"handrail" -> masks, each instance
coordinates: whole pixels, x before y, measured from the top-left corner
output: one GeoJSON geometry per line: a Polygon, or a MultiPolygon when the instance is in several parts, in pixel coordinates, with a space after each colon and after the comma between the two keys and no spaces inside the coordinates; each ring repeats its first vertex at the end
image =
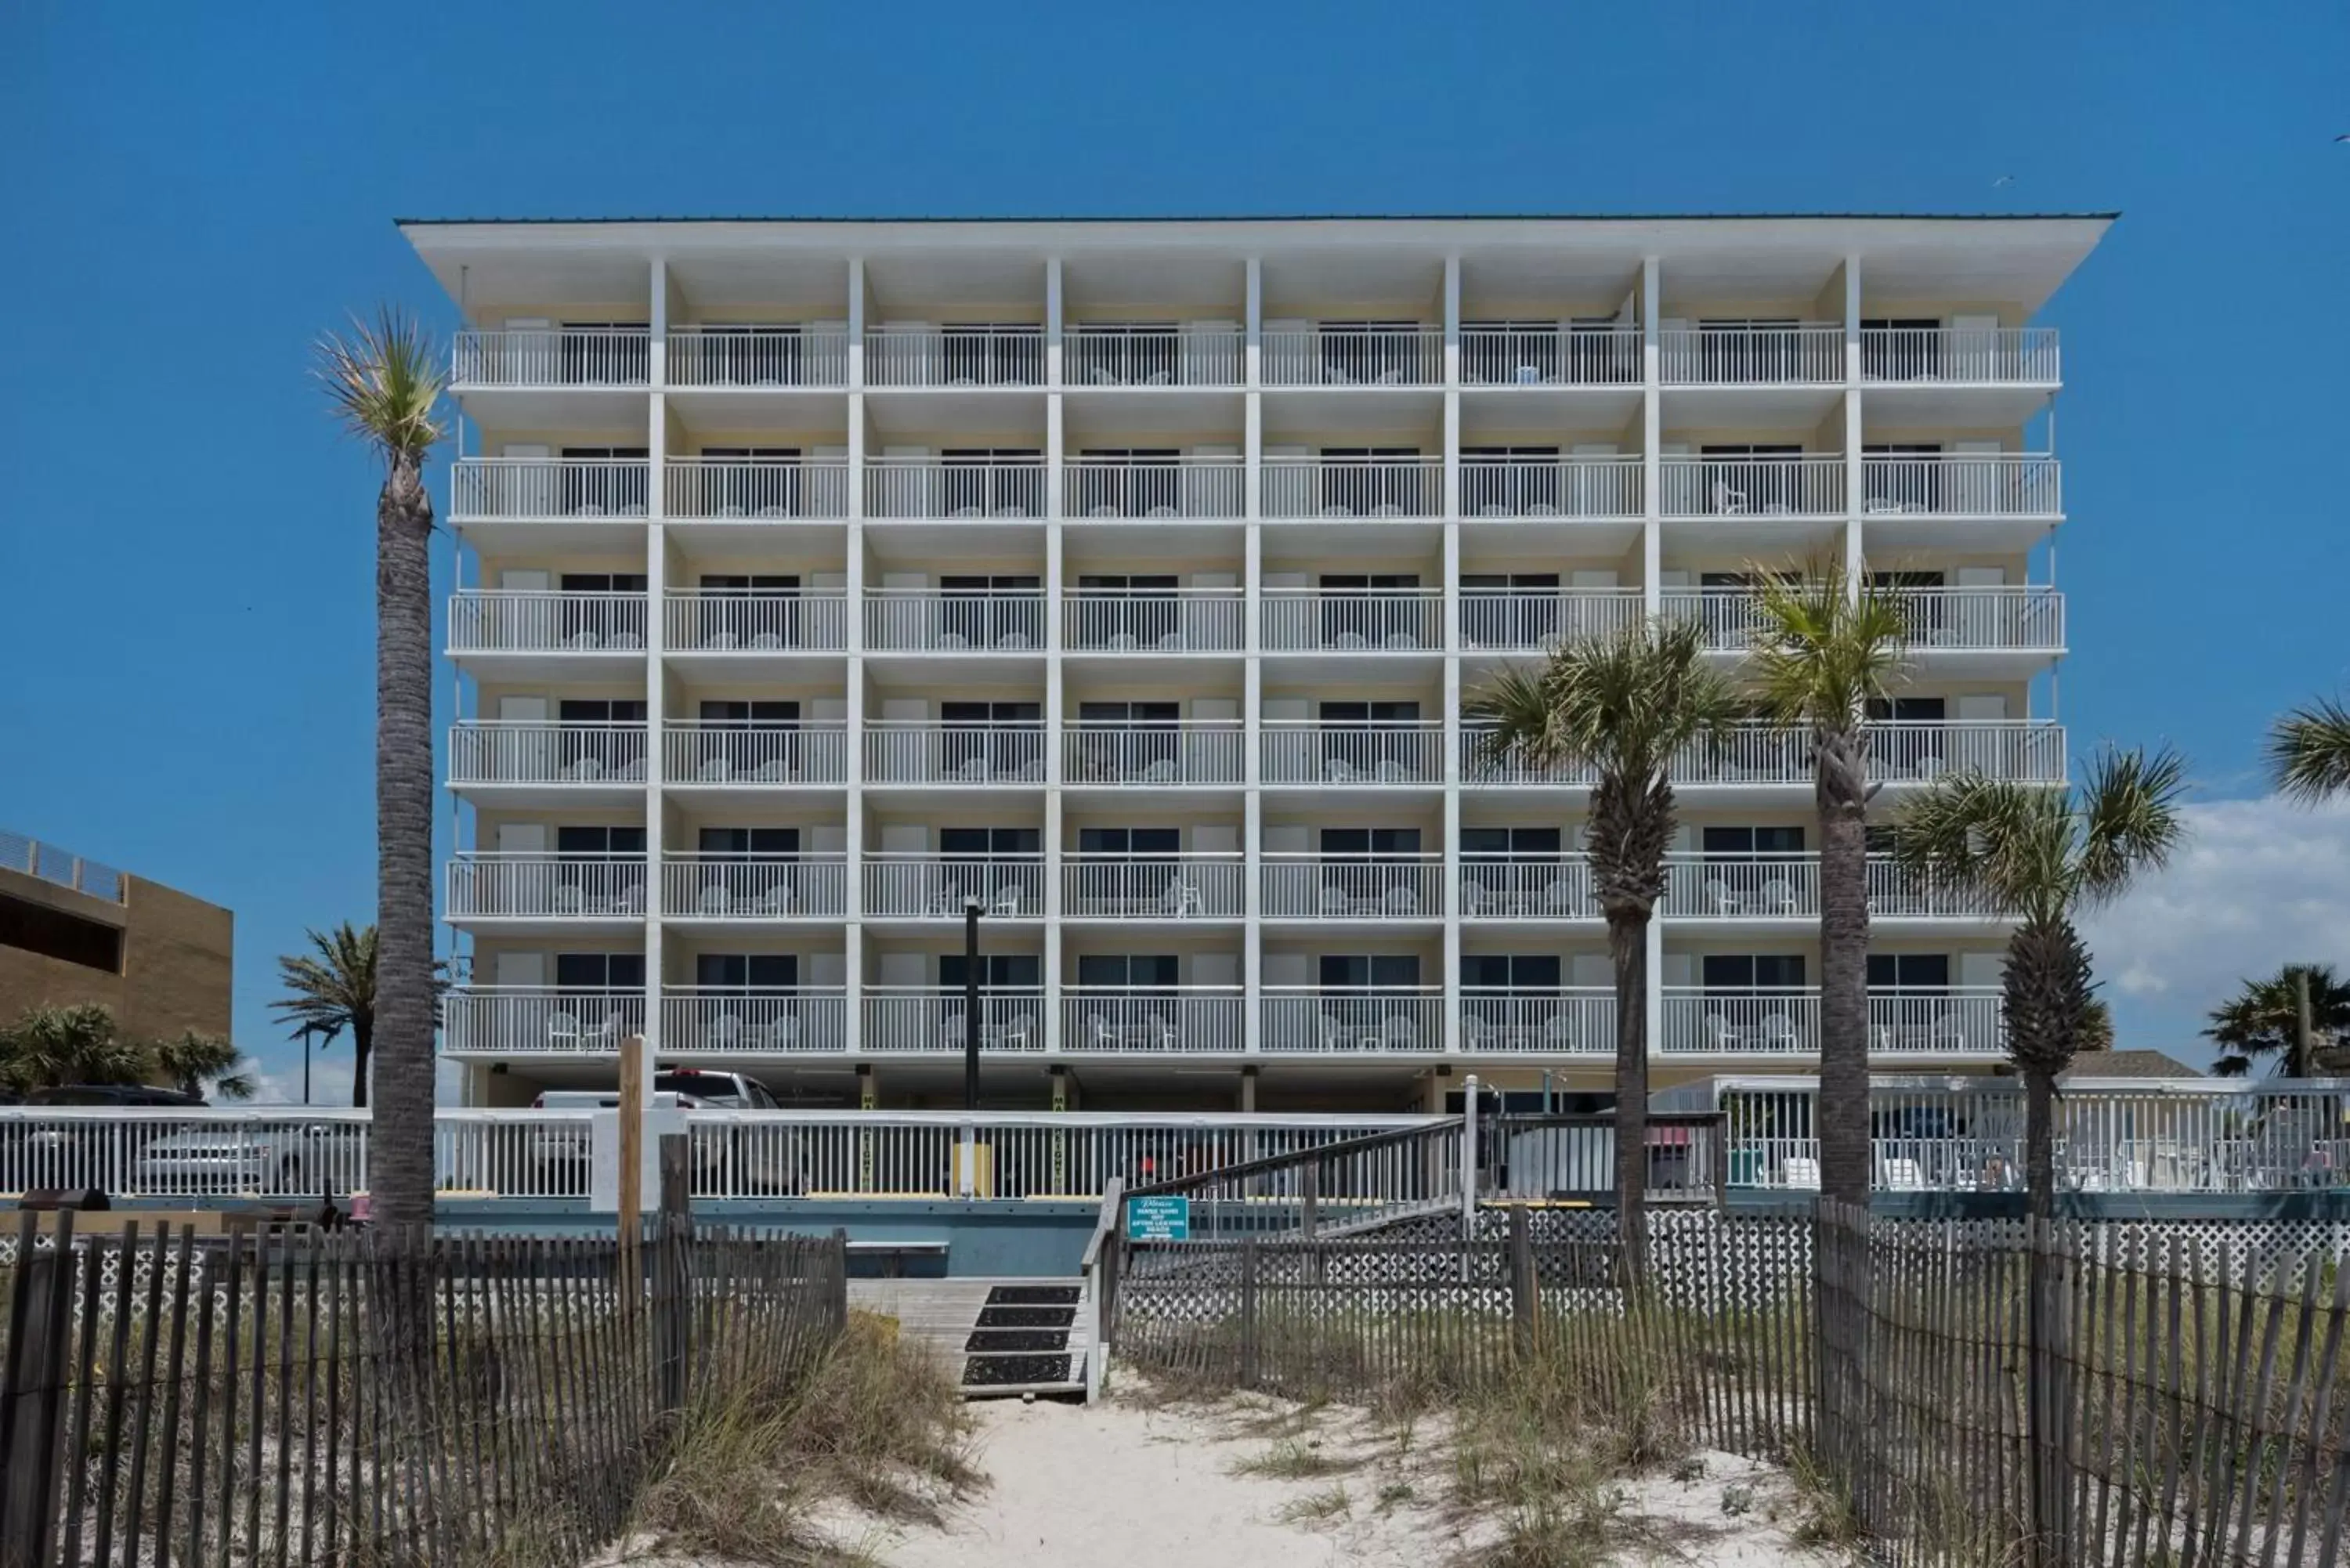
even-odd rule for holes
{"type": "Polygon", "coordinates": [[[1450,1116],[1431,1118],[1427,1124],[1336,1140],[1309,1149],[1221,1166],[1207,1171],[1166,1181],[1139,1185],[1127,1189],[1127,1197],[1159,1196],[1186,1191],[1203,1186],[1310,1164],[1319,1165],[1331,1158],[1344,1158],[1421,1136],[1435,1127],[1463,1122],[1464,1117],[1450,1116]]]}

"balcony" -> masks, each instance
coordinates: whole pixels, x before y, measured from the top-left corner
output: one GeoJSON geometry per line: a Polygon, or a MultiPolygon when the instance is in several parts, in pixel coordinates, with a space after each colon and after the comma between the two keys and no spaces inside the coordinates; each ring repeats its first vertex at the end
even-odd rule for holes
{"type": "Polygon", "coordinates": [[[1072,853],[1064,856],[1062,866],[1062,913],[1065,919],[1149,921],[1240,919],[1243,912],[1244,857],[1237,853],[1201,853],[1148,856],[1072,853]]]}
{"type": "Polygon", "coordinates": [[[1465,328],[1461,331],[1461,379],[1466,388],[1636,387],[1643,380],[1641,328],[1577,325],[1558,328],[1526,327],[1465,328]]]}
{"type": "Polygon", "coordinates": [[[979,593],[915,589],[868,590],[864,606],[866,647],[875,651],[971,652],[1033,652],[1045,646],[1045,598],[1040,592],[979,593]]]}
{"type": "MultiPolygon", "coordinates": [[[[1669,987],[1664,991],[1659,1052],[1668,1054],[1816,1055],[1820,1038],[1819,992],[1814,988],[1731,990],[1669,987]]],[[[1869,1050],[1877,1055],[1995,1056],[2004,1053],[2003,1002],[1997,988],[1929,989],[1873,989],[1868,995],[1869,1050]]]]}
{"type": "Polygon", "coordinates": [[[650,385],[650,335],[645,328],[551,328],[459,332],[452,339],[451,388],[459,393],[480,388],[530,389],[635,389],[650,385]]]}
{"type": "MultiPolygon", "coordinates": [[[[1912,654],[1948,652],[2054,653],[2065,649],[2063,594],[2050,587],[2037,585],[2012,587],[1911,588],[1887,591],[1902,608],[1908,626],[1912,654]]],[[[1667,617],[1696,620],[1703,629],[1708,648],[1721,652],[1746,652],[1763,624],[1756,596],[1746,589],[1666,589],[1661,596],[1660,611],[1667,617]]]]}
{"type": "MultiPolygon", "coordinates": [[[[1972,772],[2016,782],[2061,784],[2064,779],[2064,738],[2062,727],[2043,721],[1880,721],[1870,723],[1868,734],[1872,774],[1883,782],[1927,781],[1950,772],[1972,772]]],[[[1757,723],[1738,726],[1717,754],[1695,744],[1675,761],[1676,779],[1686,784],[1769,784],[1809,786],[1814,776],[1809,732],[1757,723]]]]}
{"type": "Polygon", "coordinates": [[[1079,589],[1065,592],[1062,603],[1062,646],[1066,651],[1083,653],[1125,653],[1239,652],[1243,647],[1244,594],[1234,587],[1132,591],[1079,589]]]}
{"type": "Polygon", "coordinates": [[[868,722],[864,735],[864,780],[868,784],[1041,785],[1046,778],[1045,735],[1042,723],[952,724],[925,721],[882,721],[868,722]]]}
{"type": "Polygon", "coordinates": [[[1430,921],[1443,918],[1441,855],[1270,855],[1263,856],[1260,867],[1262,913],[1266,919],[1324,921],[1430,921]]]}
{"type": "MultiPolygon", "coordinates": [[[[474,589],[452,593],[448,605],[448,652],[453,657],[553,655],[545,663],[555,669],[589,664],[597,654],[619,654],[640,663],[647,639],[647,597],[644,594],[474,589]]],[[[534,656],[515,662],[540,663],[534,656]]]]}
{"type": "Polygon", "coordinates": [[[1461,1047],[1471,1054],[1525,1054],[1613,1056],[1617,1048],[1617,1012],[1612,990],[1606,988],[1561,988],[1553,991],[1465,988],[1461,994],[1461,1047]]]}
{"type": "Polygon", "coordinates": [[[868,329],[865,336],[864,375],[866,386],[876,388],[1041,388],[1045,381],[1045,341],[1042,327],[884,327],[868,329]]]}
{"type": "Polygon", "coordinates": [[[2057,460],[2051,454],[2006,452],[1976,454],[1950,453],[1906,457],[1865,456],[1863,462],[1863,511],[1871,520],[1904,516],[2020,518],[2056,518],[2062,515],[2060,470],[2057,460]]]}
{"type": "Polygon", "coordinates": [[[1041,519],[1045,514],[1046,472],[1041,461],[882,456],[868,461],[865,475],[866,514],[878,519],[1041,519]]]}
{"type": "Polygon", "coordinates": [[[847,858],[841,854],[784,855],[743,853],[675,853],[665,856],[662,870],[662,912],[670,919],[753,923],[842,918],[847,912],[847,858]]]}
{"type": "Polygon", "coordinates": [[[644,989],[561,988],[547,986],[467,986],[452,987],[442,999],[443,1049],[451,1054],[536,1055],[572,1054],[608,1054],[642,1032],[645,1011],[644,989]]]}
{"type": "Polygon", "coordinates": [[[685,986],[665,988],[661,1001],[662,1050],[678,1053],[755,1053],[837,1052],[846,1048],[847,997],[841,989],[685,986]]]}
{"type": "Polygon", "coordinates": [[[1846,514],[1846,459],[1838,454],[1775,457],[1666,457],[1659,460],[1663,517],[1682,520],[1715,518],[1842,520],[1846,514]]]}
{"type": "Polygon", "coordinates": [[[1263,1022],[1261,1049],[1266,1054],[1421,1054],[1445,1050],[1444,997],[1440,988],[1374,988],[1264,987],[1260,999],[1263,1022]]]}
{"type": "Polygon", "coordinates": [[[666,363],[668,384],[674,389],[772,389],[846,388],[848,338],[845,329],[782,326],[703,326],[669,329],[666,363]]]}
{"type": "Polygon", "coordinates": [[[455,524],[546,524],[644,519],[647,515],[650,465],[642,460],[627,459],[469,457],[452,463],[450,520],[455,524]]]}
{"type": "Polygon", "coordinates": [[[1414,652],[1443,649],[1442,614],[1444,596],[1440,589],[1361,592],[1270,589],[1262,594],[1262,646],[1266,652],[1315,651],[1357,654],[1373,651],[1414,652]]]}
{"type": "Polygon", "coordinates": [[[1330,326],[1263,330],[1261,336],[1261,379],[1266,387],[1439,387],[1444,379],[1444,333],[1441,327],[1423,326],[1349,327],[1330,326]]]}
{"type": "MultiPolygon", "coordinates": [[[[968,1015],[964,993],[960,988],[868,986],[863,992],[862,1049],[868,1053],[962,1053],[966,1047],[968,1015]]],[[[1043,1054],[1045,1005],[1043,992],[987,990],[980,999],[979,1042],[983,1052],[1043,1054]]]]}
{"type": "Polygon", "coordinates": [[[1244,333],[1239,327],[1205,323],[1185,323],[1179,326],[1071,326],[1063,327],[1063,380],[1072,389],[1187,387],[1195,388],[1236,388],[1243,382],[1244,333]]]}
{"type": "Polygon", "coordinates": [[[1579,851],[1548,856],[1507,856],[1463,855],[1459,869],[1461,917],[1476,920],[1592,920],[1602,916],[1594,893],[1589,857],[1579,851]]]}
{"type": "Polygon", "coordinates": [[[1240,456],[1186,456],[1140,460],[1086,457],[1064,460],[1063,515],[1071,521],[1183,520],[1238,521],[1245,514],[1245,468],[1240,456]]]}
{"type": "Polygon", "coordinates": [[[744,523],[841,519],[847,515],[848,472],[846,459],[822,459],[744,461],[736,459],[687,457],[670,460],[666,467],[664,503],[666,517],[682,523],[744,523]]]}
{"type": "Polygon", "coordinates": [[[957,856],[880,853],[867,855],[864,865],[863,913],[869,918],[964,920],[968,905],[976,901],[988,919],[1038,919],[1045,914],[1045,862],[1042,855],[957,856]]]}
{"type": "Polygon", "coordinates": [[[1769,326],[1707,326],[1665,328],[1659,332],[1661,379],[1665,386],[1751,386],[1841,384],[1846,379],[1843,325],[1815,322],[1769,326]]]}
{"type": "Polygon", "coordinates": [[[1460,462],[1460,513],[1465,518],[1503,521],[1576,521],[1638,520],[1643,515],[1644,461],[1637,454],[1569,456],[1556,459],[1463,457],[1460,462]]]}
{"type": "Polygon", "coordinates": [[[1174,722],[1070,722],[1062,726],[1065,782],[1073,785],[1129,787],[1237,786],[1244,783],[1245,741],[1239,721],[1192,720],[1174,722]]]}
{"type": "Polygon", "coordinates": [[[1442,457],[1424,455],[1405,457],[1266,456],[1261,468],[1262,512],[1265,518],[1291,520],[1317,519],[1432,520],[1442,516],[1444,488],[1442,457]]]}
{"type": "Polygon", "coordinates": [[[847,780],[846,726],[837,722],[793,725],[730,721],[678,721],[664,726],[663,780],[673,785],[727,785],[747,787],[840,784],[847,780]]]}
{"type": "Polygon", "coordinates": [[[446,866],[444,912],[451,920],[545,921],[571,924],[641,922],[647,908],[647,864],[641,856],[512,852],[464,851],[454,855],[446,866]]]}
{"type": "Polygon", "coordinates": [[[1462,649],[1502,653],[1537,654],[1564,642],[1612,635],[1639,622],[1645,612],[1642,590],[1636,588],[1577,588],[1544,591],[1464,588],[1459,591],[1458,636],[1462,649]]]}
{"type": "MultiPolygon", "coordinates": [[[[1778,855],[1732,855],[1675,854],[1668,856],[1666,891],[1658,909],[1668,919],[1747,922],[1816,920],[1820,913],[1819,856],[1810,853],[1778,855]]],[[[1870,912],[1876,919],[1985,919],[1996,913],[1978,893],[1932,881],[1911,881],[1889,856],[1871,855],[1866,863],[1866,888],[1870,912]]]]}
{"type": "Polygon", "coordinates": [[[1464,785],[1525,787],[1589,787],[1596,776],[1588,765],[1535,765],[1514,750],[1501,755],[1487,755],[1485,745],[1487,731],[1465,724],[1459,737],[1461,779],[1464,785]]]}
{"type": "Polygon", "coordinates": [[[847,597],[842,591],[785,591],[738,589],[673,589],[667,594],[664,610],[665,644],[671,654],[735,654],[839,652],[847,647],[847,597]]]}
{"type": "Polygon", "coordinates": [[[2054,387],[2062,380],[2057,333],[2054,328],[1930,327],[1927,328],[1863,328],[1860,335],[1862,377],[1865,382],[1885,384],[2022,384],[2054,387]]]}
{"type": "Polygon", "coordinates": [[[1262,781],[1265,784],[1426,786],[1442,783],[1443,725],[1439,722],[1354,722],[1305,721],[1267,721],[1262,727],[1262,781]]]}
{"type": "Polygon", "coordinates": [[[449,735],[449,784],[453,787],[519,787],[579,791],[640,787],[647,776],[647,730],[642,722],[591,723],[469,720],[452,724],[449,735]]]}
{"type": "Polygon", "coordinates": [[[1062,991],[1061,1047],[1066,1053],[1091,1054],[1240,1054],[1245,1050],[1246,1001],[1240,987],[1178,987],[1148,989],[1070,987],[1062,991]]]}

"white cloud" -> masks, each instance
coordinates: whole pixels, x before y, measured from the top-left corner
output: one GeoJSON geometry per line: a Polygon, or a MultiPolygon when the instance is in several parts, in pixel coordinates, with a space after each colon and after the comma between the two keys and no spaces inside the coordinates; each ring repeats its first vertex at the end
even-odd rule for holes
{"type": "MultiPolygon", "coordinates": [[[[271,1053],[255,1070],[256,1105],[300,1105],[303,1099],[303,1077],[298,1048],[271,1053]]],[[[311,1063],[310,1102],[315,1106],[350,1106],[353,1074],[348,1054],[320,1053],[311,1063]]],[[[444,1060],[436,1063],[436,1103],[446,1106],[459,1104],[461,1085],[458,1065],[444,1060]]]]}

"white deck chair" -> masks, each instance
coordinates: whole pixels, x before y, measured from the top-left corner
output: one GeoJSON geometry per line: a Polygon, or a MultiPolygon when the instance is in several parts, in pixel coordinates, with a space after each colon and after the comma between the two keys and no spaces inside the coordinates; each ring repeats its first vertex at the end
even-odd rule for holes
{"type": "Polygon", "coordinates": [[[568,1012],[556,1012],[548,1016],[546,1022],[546,1037],[549,1049],[559,1051],[580,1049],[581,1044],[581,1025],[577,1015],[568,1012]]]}
{"type": "Polygon", "coordinates": [[[1743,514],[1749,510],[1749,499],[1745,492],[1731,487],[1725,480],[1716,480],[1712,487],[1711,495],[1712,509],[1717,514],[1731,515],[1743,514]]]}
{"type": "Polygon", "coordinates": [[[1916,1158],[1894,1158],[1881,1161],[1884,1185],[1888,1191],[1918,1191],[1924,1189],[1925,1184],[1921,1169],[1916,1158]]]}
{"type": "Polygon", "coordinates": [[[1813,1157],[1788,1157],[1782,1162],[1782,1185],[1790,1189],[1817,1191],[1820,1188],[1819,1161],[1813,1157]]]}

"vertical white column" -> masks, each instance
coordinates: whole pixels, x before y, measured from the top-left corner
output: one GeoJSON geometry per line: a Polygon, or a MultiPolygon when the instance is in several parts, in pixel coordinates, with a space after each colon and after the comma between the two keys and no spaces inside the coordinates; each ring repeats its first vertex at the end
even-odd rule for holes
{"type": "Polygon", "coordinates": [[[1845,562],[1850,591],[1857,595],[1865,567],[1863,527],[1865,476],[1860,323],[1862,306],[1860,257],[1848,254],[1844,268],[1844,432],[1847,515],[1845,546],[1845,562]]]}
{"type": "MultiPolygon", "coordinates": [[[[1661,452],[1663,424],[1659,324],[1661,317],[1661,269],[1659,258],[1652,254],[1643,259],[1639,289],[1643,358],[1643,613],[1652,618],[1661,613],[1662,508],[1661,452]]],[[[1651,1058],[1659,1053],[1663,1020],[1663,922],[1652,918],[1645,934],[1647,983],[1641,1003],[1646,1011],[1646,1038],[1651,1058]]]]}
{"type": "Polygon", "coordinates": [[[1047,1054],[1061,1052],[1063,961],[1060,893],[1064,815],[1062,790],[1066,692],[1058,632],[1063,592],[1063,481],[1066,442],[1063,374],[1064,269],[1061,256],[1048,258],[1045,275],[1046,500],[1044,643],[1046,652],[1045,701],[1046,785],[1042,838],[1045,919],[1043,941],[1044,1038],[1047,1054]]]}
{"type": "MultiPolygon", "coordinates": [[[[660,1050],[665,962],[660,897],[665,839],[663,794],[666,692],[664,636],[667,567],[664,527],[668,434],[665,377],[671,283],[665,258],[656,257],[650,266],[649,354],[650,385],[647,435],[648,462],[646,590],[648,599],[647,657],[644,675],[646,701],[645,836],[648,875],[644,939],[645,990],[644,1041],[650,1053],[660,1050]]],[[[622,1109],[624,1114],[642,1116],[649,1103],[622,1109]]],[[[650,1075],[646,1075],[644,1093],[650,1094],[650,1075]]]]}
{"type": "Polygon", "coordinates": [[[860,1051],[864,980],[862,877],[866,834],[862,807],[864,586],[867,567],[864,526],[866,418],[864,385],[866,280],[862,257],[851,257],[847,272],[847,511],[844,570],[847,646],[844,701],[846,764],[844,972],[846,990],[843,1046],[850,1053],[860,1051]]]}
{"type": "Polygon", "coordinates": [[[1442,398],[1443,445],[1442,605],[1445,629],[1441,707],[1442,723],[1440,776],[1443,781],[1440,906],[1443,910],[1441,971],[1443,1019],[1441,1026],[1448,1051],[1461,1049],[1461,937],[1459,901],[1458,846],[1461,832],[1461,681],[1456,634],[1460,580],[1461,445],[1461,258],[1455,254],[1445,260],[1442,289],[1444,384],[1442,398]]]}
{"type": "Polygon", "coordinates": [[[1263,304],[1261,257],[1250,256],[1245,265],[1244,348],[1243,512],[1244,515],[1243,613],[1244,687],[1242,717],[1243,728],[1243,964],[1244,1050],[1253,1054],[1261,1051],[1263,1030],[1263,924],[1261,889],[1263,800],[1260,785],[1263,752],[1263,715],[1261,626],[1262,597],[1262,483],[1263,421],[1261,378],[1263,304]]]}

